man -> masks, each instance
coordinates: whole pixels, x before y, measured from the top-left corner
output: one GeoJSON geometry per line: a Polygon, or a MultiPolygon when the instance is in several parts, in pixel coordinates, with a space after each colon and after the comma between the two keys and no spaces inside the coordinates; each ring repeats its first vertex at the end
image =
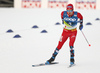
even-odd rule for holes
{"type": "Polygon", "coordinates": [[[66,10],[67,11],[64,11],[61,13],[62,23],[66,25],[65,26],[63,30],[62,34],[57,47],[54,52],[52,56],[49,60],[46,61],[46,64],[49,64],[55,60],[55,58],[57,55],[59,51],[62,47],[65,42],[68,38],[70,39],[69,43],[70,51],[70,65],[74,65],[75,60],[74,59],[74,43],[76,38],[77,32],[77,26],[78,20],[79,18],[81,22],[80,23],[79,29],[82,30],[83,28],[83,17],[79,12],[75,11],[74,10],[73,5],[72,4],[68,4],[66,10]]]}

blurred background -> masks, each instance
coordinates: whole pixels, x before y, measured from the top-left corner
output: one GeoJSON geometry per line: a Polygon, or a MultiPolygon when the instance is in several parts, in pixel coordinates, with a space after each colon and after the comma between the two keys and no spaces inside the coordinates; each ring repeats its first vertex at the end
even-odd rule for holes
{"type": "Polygon", "coordinates": [[[68,3],[72,3],[75,7],[75,9],[100,9],[100,5],[98,4],[100,4],[100,0],[0,0],[0,7],[8,7],[12,8],[10,7],[15,8],[66,8],[66,6],[68,3]]]}
{"type": "Polygon", "coordinates": [[[14,0],[0,0],[0,7],[14,7],[14,0]]]}

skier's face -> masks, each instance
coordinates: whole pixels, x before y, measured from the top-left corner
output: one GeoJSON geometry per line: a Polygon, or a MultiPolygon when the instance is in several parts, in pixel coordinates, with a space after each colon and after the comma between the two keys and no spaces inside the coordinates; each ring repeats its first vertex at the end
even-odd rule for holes
{"type": "Polygon", "coordinates": [[[67,9],[68,16],[69,14],[71,16],[73,14],[73,10],[71,9],[67,9]]]}

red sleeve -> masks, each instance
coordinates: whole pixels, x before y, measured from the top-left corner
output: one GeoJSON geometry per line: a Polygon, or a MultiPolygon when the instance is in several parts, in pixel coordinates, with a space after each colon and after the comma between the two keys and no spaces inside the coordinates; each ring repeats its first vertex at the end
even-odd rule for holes
{"type": "Polygon", "coordinates": [[[61,17],[63,20],[63,16],[64,12],[65,11],[61,12],[61,17]]]}
{"type": "Polygon", "coordinates": [[[83,24],[83,16],[79,13],[78,12],[77,17],[81,20],[80,24],[83,24]]]}
{"type": "Polygon", "coordinates": [[[83,20],[83,17],[78,11],[77,16],[80,20],[83,20]]]}

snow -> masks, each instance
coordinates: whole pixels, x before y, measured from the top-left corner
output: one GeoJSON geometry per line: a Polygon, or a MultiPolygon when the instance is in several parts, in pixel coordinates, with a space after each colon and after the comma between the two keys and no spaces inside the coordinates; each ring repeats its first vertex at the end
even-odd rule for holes
{"type": "Polygon", "coordinates": [[[61,35],[64,25],[56,25],[54,24],[58,22],[62,24],[60,16],[61,12],[65,9],[11,9],[1,8],[0,11],[0,73],[48,73],[73,73],[99,73],[100,71],[99,67],[100,65],[100,57],[99,53],[100,51],[99,47],[100,41],[100,34],[99,30],[100,25],[100,21],[95,21],[96,18],[100,18],[100,10],[76,10],[79,12],[83,15],[84,18],[84,27],[83,32],[91,45],[90,48],[88,45],[80,30],[77,27],[78,31],[78,32],[75,44],[75,60],[76,66],[71,68],[68,68],[70,62],[69,59],[70,58],[69,38],[63,46],[55,60],[57,62],[59,62],[59,64],[49,66],[37,67],[33,68],[32,65],[32,64],[36,64],[43,63],[50,58],[57,45],[61,35]],[[6,33],[7,29],[8,30],[11,29],[15,32],[11,33],[6,33]],[[20,38],[12,38],[17,34],[18,34],[22,37],[20,38]],[[47,30],[48,33],[39,33],[43,30],[47,30]],[[35,29],[31,27],[35,25],[38,25],[36,26],[40,27],[35,29]],[[93,25],[85,25],[85,24],[89,22],[93,23],[91,24],[93,25]]]}

